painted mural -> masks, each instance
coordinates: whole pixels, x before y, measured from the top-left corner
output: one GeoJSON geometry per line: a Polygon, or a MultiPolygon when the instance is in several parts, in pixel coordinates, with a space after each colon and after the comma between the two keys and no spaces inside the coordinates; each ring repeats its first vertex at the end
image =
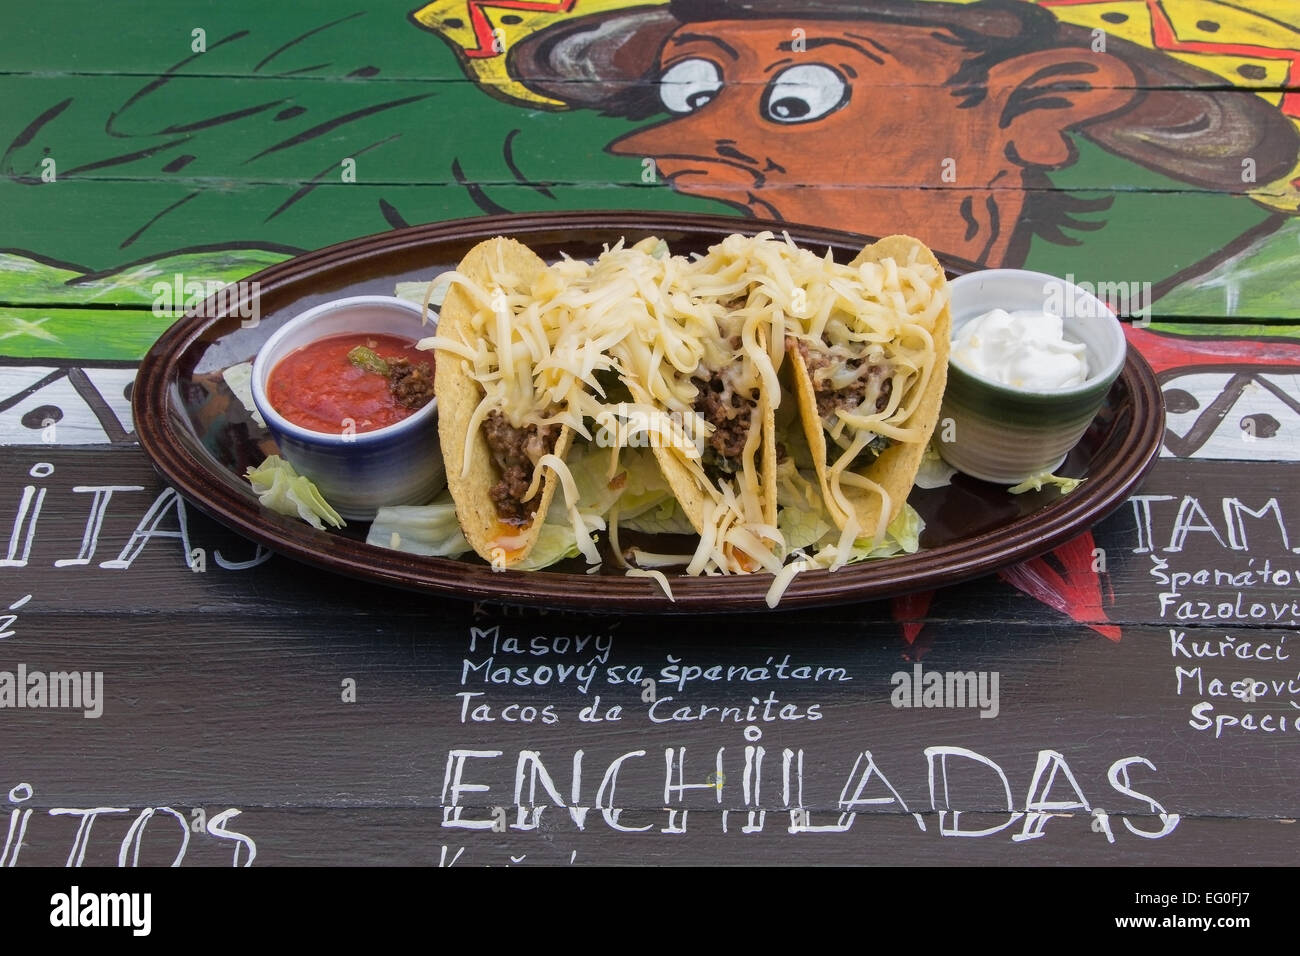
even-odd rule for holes
{"type": "Polygon", "coordinates": [[[1104,209],[1052,190],[1047,174],[1076,164],[1078,153],[1070,132],[1147,169],[1203,190],[1244,195],[1265,207],[1293,213],[1297,207],[1300,93],[1241,93],[1288,80],[1297,63],[1295,27],[1218,3],[1176,3],[1178,20],[1158,2],[859,2],[802,4],[681,0],[664,5],[435,3],[417,12],[414,19],[454,43],[469,71],[497,96],[640,118],[667,116],[607,145],[612,154],[651,158],[675,190],[722,201],[761,218],[834,224],[867,235],[887,234],[907,222],[926,224],[928,242],[949,254],[989,266],[1023,264],[1032,235],[1067,245],[1065,226],[1084,227],[1070,214],[1104,209]],[[531,19],[505,12],[530,9],[531,19]]]}
{"type": "MultiPolygon", "coordinates": [[[[124,21],[112,37],[53,11],[35,15],[0,41],[11,75],[0,135],[0,356],[0,443],[45,443],[53,419],[61,442],[130,442],[130,368],[170,320],[151,307],[153,283],[176,274],[229,282],[295,253],[382,229],[490,212],[609,208],[710,211],[840,228],[869,236],[911,231],[950,259],[988,267],[1021,265],[1094,283],[1124,296],[1117,310],[1137,317],[1129,337],[1162,376],[1169,416],[1166,455],[1294,460],[1300,456],[1300,345],[1293,325],[1265,323],[1300,315],[1300,6],[1292,0],[844,0],[671,0],[443,0],[424,6],[327,0],[303,11],[232,2],[192,23],[124,21]]],[[[1087,567],[1088,539],[1006,574],[1009,582],[1082,621],[1104,620],[1101,580],[1087,567]]]]}

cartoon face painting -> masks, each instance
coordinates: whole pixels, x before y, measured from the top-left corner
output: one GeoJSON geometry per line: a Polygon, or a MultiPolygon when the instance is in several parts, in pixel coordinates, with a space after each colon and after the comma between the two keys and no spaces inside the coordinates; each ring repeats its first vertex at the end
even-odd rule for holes
{"type": "Polygon", "coordinates": [[[652,157],[673,188],[734,204],[761,218],[829,224],[866,235],[888,235],[905,223],[926,222],[928,243],[976,262],[1006,262],[1033,173],[1069,163],[1073,150],[1061,129],[1120,109],[1131,98],[1132,72],[1116,57],[1065,58],[1056,50],[1038,50],[995,65],[985,76],[962,77],[968,54],[953,38],[922,27],[886,22],[772,20],[733,28],[723,21],[684,25],[667,38],[661,54],[659,92],[671,119],[618,140],[610,148],[614,153],[652,157]],[[932,82],[937,64],[941,75],[958,78],[961,88],[932,82]]]}
{"type": "MultiPolygon", "coordinates": [[[[679,192],[719,200],[757,217],[832,226],[869,236],[911,229],[943,253],[985,265],[1021,265],[1035,235],[1060,243],[1073,198],[1051,186],[1049,174],[1075,164],[1078,136],[1157,173],[1206,191],[1243,194],[1243,163],[1250,169],[1250,182],[1270,185],[1252,197],[1282,209],[1291,201],[1300,140],[1294,120],[1262,96],[1222,92],[1223,77],[1206,72],[1207,62],[1226,68],[1233,45],[1192,63],[1125,38],[1139,33],[1118,27],[1134,18],[1094,4],[992,0],[962,4],[921,0],[819,0],[796,12],[776,0],[676,0],[666,5],[575,6],[569,16],[524,37],[502,57],[504,66],[534,95],[634,119],[664,117],[608,145],[609,152],[653,161],[657,173],[679,192]],[[1113,32],[1081,26],[1099,12],[1113,32]]],[[[1266,68],[1244,61],[1239,70],[1266,68]]],[[[1279,49],[1276,64],[1291,63],[1279,49]]]]}

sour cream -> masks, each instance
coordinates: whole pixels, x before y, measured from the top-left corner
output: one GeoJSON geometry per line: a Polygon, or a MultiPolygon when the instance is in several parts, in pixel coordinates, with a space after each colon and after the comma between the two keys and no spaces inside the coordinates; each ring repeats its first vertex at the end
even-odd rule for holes
{"type": "Polygon", "coordinates": [[[1088,374],[1085,345],[1065,340],[1061,317],[1040,311],[1026,310],[1009,313],[1002,309],[995,309],[963,324],[953,341],[951,361],[967,372],[987,381],[1028,390],[1060,389],[1083,384],[1088,374]]]}

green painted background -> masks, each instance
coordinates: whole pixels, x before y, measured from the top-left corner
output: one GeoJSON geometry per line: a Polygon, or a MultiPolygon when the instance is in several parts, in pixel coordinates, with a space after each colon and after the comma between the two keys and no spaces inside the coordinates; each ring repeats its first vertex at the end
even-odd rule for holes
{"type": "MultiPolygon", "coordinates": [[[[488,207],[514,211],[639,208],[726,212],[728,207],[642,182],[640,161],[605,153],[606,144],[638,125],[585,110],[552,112],[501,102],[467,80],[447,44],[407,20],[414,3],[335,0],[288,6],[237,0],[188,11],[169,3],[64,3],[25,8],[0,36],[0,173],[0,343],[0,353],[21,357],[139,358],[168,321],[147,312],[152,278],[182,270],[188,276],[234,280],[288,255],[405,224],[481,215],[488,207]],[[207,53],[191,53],[193,29],[206,30],[207,53]],[[355,160],[356,183],[343,182],[343,161],[355,160]],[[54,160],[55,182],[40,181],[45,159],[54,160]]],[[[1079,140],[1080,161],[1055,175],[1055,184],[1084,198],[1109,197],[1111,208],[1082,217],[1096,227],[1069,230],[1070,246],[1035,239],[1027,266],[1079,278],[1158,282],[1185,270],[1270,217],[1247,198],[1193,191],[1079,140]]],[[[1295,223],[1288,222],[1275,237],[1263,237],[1248,257],[1171,293],[1158,307],[1161,316],[1243,320],[1300,316],[1295,223]]]]}

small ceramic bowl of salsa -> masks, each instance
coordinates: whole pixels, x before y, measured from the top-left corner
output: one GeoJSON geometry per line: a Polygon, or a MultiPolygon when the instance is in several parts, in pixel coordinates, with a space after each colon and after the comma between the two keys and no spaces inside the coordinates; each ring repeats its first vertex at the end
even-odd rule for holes
{"type": "Polygon", "coordinates": [[[356,296],[323,303],[290,320],[270,337],[254,359],[251,384],[254,402],[279,446],[282,457],[314,482],[326,501],[346,519],[371,520],[381,506],[427,504],[445,485],[445,471],[438,441],[436,400],[433,396],[434,352],[417,350],[416,341],[433,333],[419,305],[388,296],[356,296]]]}

